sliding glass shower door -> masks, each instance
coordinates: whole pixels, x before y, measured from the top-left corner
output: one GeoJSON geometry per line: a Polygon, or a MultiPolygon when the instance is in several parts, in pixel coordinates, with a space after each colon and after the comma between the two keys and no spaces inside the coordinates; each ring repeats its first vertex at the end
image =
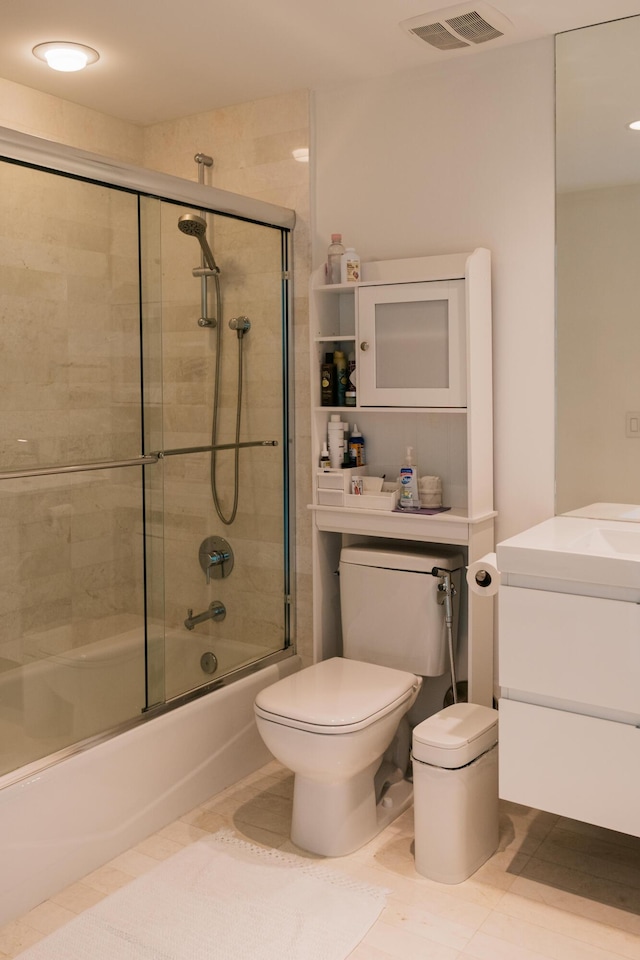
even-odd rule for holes
{"type": "Polygon", "coordinates": [[[13,164],[0,163],[0,378],[2,401],[0,424],[0,526],[2,533],[0,605],[0,772],[6,772],[124,722],[145,708],[143,539],[141,525],[143,490],[141,466],[65,471],[67,467],[100,463],[113,464],[141,457],[142,409],[140,387],[141,353],[138,254],[138,201],[135,195],[13,164]]]}
{"type": "Polygon", "coordinates": [[[0,159],[0,533],[0,776],[141,718],[160,705],[201,690],[288,647],[289,640],[288,407],[286,259],[287,230],[207,212],[207,240],[215,254],[221,294],[219,327],[200,325],[203,290],[212,314],[218,310],[213,275],[201,280],[201,244],[177,228],[180,215],[200,212],[131,191],[0,159]],[[218,446],[213,472],[219,512],[212,493],[211,446],[218,446]],[[238,428],[237,397],[241,382],[242,401],[238,428]],[[212,416],[217,394],[217,421],[213,437],[212,416]]]}
{"type": "Polygon", "coordinates": [[[162,512],[149,527],[149,568],[163,571],[163,588],[150,593],[150,674],[159,685],[150,691],[151,702],[178,697],[283,649],[288,645],[289,587],[288,583],[287,380],[288,339],[285,306],[286,239],[280,229],[143,197],[141,219],[146,254],[142,270],[144,330],[161,325],[161,355],[155,360],[156,384],[150,375],[145,407],[150,415],[145,448],[169,451],[156,471],[148,471],[156,502],[162,500],[162,512]],[[205,249],[213,258],[214,268],[208,268],[198,234],[180,229],[185,222],[200,227],[205,249]]]}

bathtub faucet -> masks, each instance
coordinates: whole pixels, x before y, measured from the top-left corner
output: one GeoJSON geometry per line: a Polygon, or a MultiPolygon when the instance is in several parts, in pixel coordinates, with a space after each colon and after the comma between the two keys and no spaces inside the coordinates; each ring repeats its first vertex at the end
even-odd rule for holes
{"type": "Polygon", "coordinates": [[[226,615],[226,609],[220,601],[213,600],[210,604],[207,610],[193,617],[193,610],[189,608],[187,617],[184,621],[184,626],[189,630],[193,630],[196,625],[210,619],[217,621],[223,620],[226,615]]]}

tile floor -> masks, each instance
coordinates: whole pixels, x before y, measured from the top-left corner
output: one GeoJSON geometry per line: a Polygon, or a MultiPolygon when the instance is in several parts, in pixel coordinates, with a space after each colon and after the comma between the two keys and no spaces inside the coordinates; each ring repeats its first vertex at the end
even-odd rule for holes
{"type": "MultiPolygon", "coordinates": [[[[348,857],[327,861],[336,869],[391,890],[385,910],[349,960],[465,960],[620,960],[640,960],[640,840],[506,802],[501,802],[501,833],[499,850],[472,878],[456,886],[441,885],[418,876],[414,868],[412,852],[413,810],[408,811],[365,847],[348,857]]],[[[226,825],[251,842],[303,855],[288,839],[293,776],[274,761],[168,826],[0,930],[0,960],[17,957],[21,951],[118,888],[200,837],[226,825]]]]}

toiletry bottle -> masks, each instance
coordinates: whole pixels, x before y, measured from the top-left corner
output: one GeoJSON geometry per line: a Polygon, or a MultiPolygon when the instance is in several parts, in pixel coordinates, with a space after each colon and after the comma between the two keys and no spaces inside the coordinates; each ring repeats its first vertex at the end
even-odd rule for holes
{"type": "Polygon", "coordinates": [[[336,405],[341,406],[346,406],[346,394],[348,378],[348,366],[346,356],[343,351],[335,350],[333,356],[333,362],[335,367],[336,385],[336,405]]]}
{"type": "Polygon", "coordinates": [[[333,361],[333,356],[330,352],[325,355],[325,361],[321,365],[321,406],[334,406],[336,403],[336,370],[333,361]]]}
{"type": "Polygon", "coordinates": [[[356,406],[357,399],[356,394],[356,384],[355,380],[356,376],[355,371],[355,358],[353,353],[350,353],[348,360],[348,376],[345,394],[345,406],[356,406]]]}
{"type": "Polygon", "coordinates": [[[360,268],[360,259],[354,248],[351,247],[346,249],[341,258],[341,283],[354,283],[359,281],[361,273],[360,268]]]}
{"type": "Polygon", "coordinates": [[[332,469],[339,469],[344,466],[345,450],[345,438],[344,433],[346,426],[341,420],[340,414],[332,414],[328,426],[328,447],[330,459],[330,464],[332,469]]]}
{"type": "Polygon", "coordinates": [[[418,510],[420,507],[417,471],[413,458],[413,447],[407,447],[406,452],[406,458],[404,463],[400,469],[400,490],[399,507],[403,509],[412,510],[418,510]]]}
{"type": "Polygon", "coordinates": [[[341,271],[341,258],[345,251],[342,241],[342,234],[336,233],[331,235],[331,243],[328,248],[327,262],[326,267],[326,282],[329,284],[340,283],[341,271]]]}
{"type": "Polygon", "coordinates": [[[321,454],[319,464],[321,470],[329,470],[331,465],[330,460],[329,452],[327,447],[327,443],[325,441],[321,454]]]}
{"type": "Polygon", "coordinates": [[[350,436],[349,443],[350,465],[353,467],[365,466],[366,462],[364,439],[358,428],[355,423],[350,436]]]}

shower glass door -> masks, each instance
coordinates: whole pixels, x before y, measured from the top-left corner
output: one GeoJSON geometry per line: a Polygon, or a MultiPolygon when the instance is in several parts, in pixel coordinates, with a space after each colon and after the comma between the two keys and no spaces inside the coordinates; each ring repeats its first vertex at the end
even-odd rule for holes
{"type": "Polygon", "coordinates": [[[285,649],[289,643],[289,604],[287,422],[288,343],[285,286],[286,230],[148,198],[142,198],[141,217],[143,244],[143,330],[161,328],[161,355],[146,357],[145,449],[169,451],[154,470],[146,471],[155,504],[163,504],[155,517],[147,517],[149,703],[153,704],[179,697],[285,649]],[[211,256],[219,273],[202,278],[203,246],[211,256]],[[187,223],[202,228],[203,245],[195,232],[183,233],[178,222],[188,214],[187,223]],[[224,447],[213,454],[205,447],[224,447]],[[210,325],[200,324],[204,314],[210,325]]]}
{"type": "MultiPolygon", "coordinates": [[[[0,533],[0,775],[23,771],[29,765],[131,724],[167,702],[200,692],[285,650],[289,644],[289,573],[288,394],[287,230],[209,211],[203,219],[219,273],[221,307],[216,325],[201,326],[203,284],[198,272],[203,248],[196,235],[178,230],[179,216],[201,212],[137,192],[0,158],[0,533]],[[212,491],[211,446],[217,449],[212,491]],[[212,421],[217,395],[215,444],[212,421]],[[238,429],[239,382],[242,402],[238,429]]],[[[214,275],[209,271],[205,308],[211,318],[218,312],[214,275]]]]}
{"type": "Polygon", "coordinates": [[[146,705],[142,512],[143,502],[143,468],[135,463],[142,449],[141,362],[137,195],[3,161],[0,165],[0,380],[3,400],[0,421],[0,523],[2,538],[0,589],[0,774],[9,772],[139,716],[146,705]],[[93,463],[110,464],[110,469],[86,469],[93,463]]]}

